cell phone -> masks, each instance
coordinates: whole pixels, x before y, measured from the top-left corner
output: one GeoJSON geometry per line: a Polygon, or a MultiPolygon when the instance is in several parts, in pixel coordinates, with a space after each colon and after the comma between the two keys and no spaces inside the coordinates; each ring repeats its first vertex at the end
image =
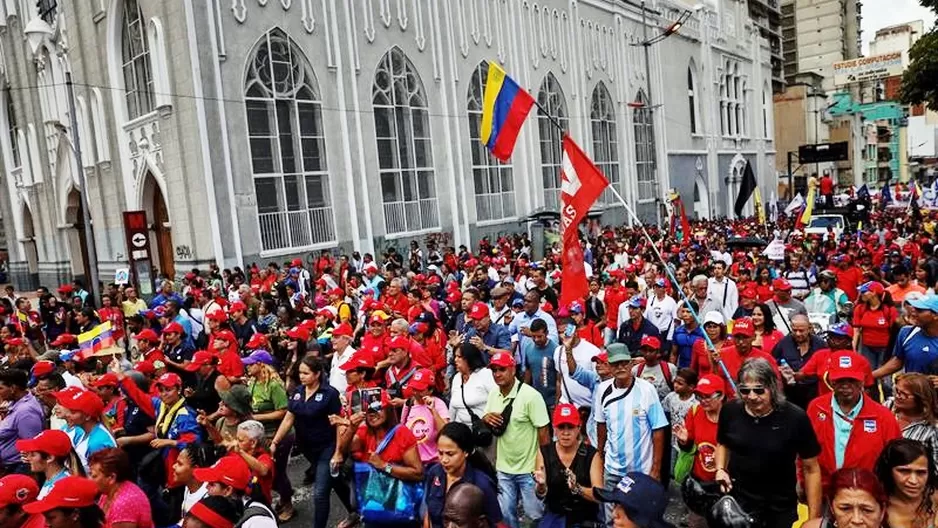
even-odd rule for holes
{"type": "Polygon", "coordinates": [[[564,333],[565,337],[568,338],[572,337],[575,333],[576,329],[574,325],[570,324],[568,324],[564,333]]]}

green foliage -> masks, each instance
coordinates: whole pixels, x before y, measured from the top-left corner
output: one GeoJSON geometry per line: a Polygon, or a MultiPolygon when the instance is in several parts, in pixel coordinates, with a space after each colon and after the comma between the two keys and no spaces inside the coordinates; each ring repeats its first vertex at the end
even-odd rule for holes
{"type": "MultiPolygon", "coordinates": [[[[903,75],[900,96],[901,101],[906,104],[915,104],[926,103],[931,109],[938,109],[938,27],[933,29],[920,38],[912,47],[909,52],[910,63],[903,75]]],[[[938,10],[938,0],[920,0],[923,5],[932,9],[938,10]]]]}

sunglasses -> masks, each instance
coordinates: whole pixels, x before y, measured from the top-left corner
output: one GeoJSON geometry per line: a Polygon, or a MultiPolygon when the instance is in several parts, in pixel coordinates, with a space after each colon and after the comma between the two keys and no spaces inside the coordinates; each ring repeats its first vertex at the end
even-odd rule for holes
{"type": "Polygon", "coordinates": [[[757,395],[763,395],[766,393],[767,389],[763,387],[739,387],[738,391],[741,395],[746,396],[751,393],[755,393],[757,395]]]}
{"type": "Polygon", "coordinates": [[[695,391],[695,395],[697,399],[702,401],[722,399],[723,393],[719,391],[709,395],[705,395],[695,391]]]}

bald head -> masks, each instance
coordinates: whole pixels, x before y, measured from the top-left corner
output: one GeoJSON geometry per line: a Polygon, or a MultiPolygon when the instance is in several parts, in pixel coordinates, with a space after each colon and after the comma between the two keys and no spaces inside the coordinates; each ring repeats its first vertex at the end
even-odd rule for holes
{"type": "Polygon", "coordinates": [[[459,484],[447,494],[443,512],[444,526],[454,525],[462,527],[481,528],[488,526],[488,522],[485,515],[485,499],[483,491],[478,487],[472,484],[459,484]]]}

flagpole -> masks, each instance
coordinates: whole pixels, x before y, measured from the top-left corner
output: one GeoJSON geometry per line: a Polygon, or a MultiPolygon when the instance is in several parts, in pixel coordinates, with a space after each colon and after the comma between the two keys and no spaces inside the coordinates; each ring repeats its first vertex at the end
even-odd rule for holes
{"type": "Polygon", "coordinates": [[[567,132],[566,128],[562,126],[560,122],[545,109],[536,99],[532,98],[535,105],[545,117],[547,117],[552,124],[563,133],[567,132]]]}
{"type": "MultiPolygon", "coordinates": [[[[690,302],[670,268],[670,267],[661,254],[656,244],[647,231],[644,225],[632,209],[615,188],[615,187],[609,184],[608,188],[619,201],[626,209],[629,214],[640,227],[643,234],[650,244],[656,256],[660,260],[667,275],[687,307],[699,325],[703,328],[703,322],[695,309],[691,306],[690,302]]],[[[736,392],[736,385],[722,359],[718,357],[717,362],[721,370],[734,392],[736,392]]],[[[715,346],[707,334],[703,331],[703,336],[708,347],[712,351],[716,352],[715,346]]]]}

